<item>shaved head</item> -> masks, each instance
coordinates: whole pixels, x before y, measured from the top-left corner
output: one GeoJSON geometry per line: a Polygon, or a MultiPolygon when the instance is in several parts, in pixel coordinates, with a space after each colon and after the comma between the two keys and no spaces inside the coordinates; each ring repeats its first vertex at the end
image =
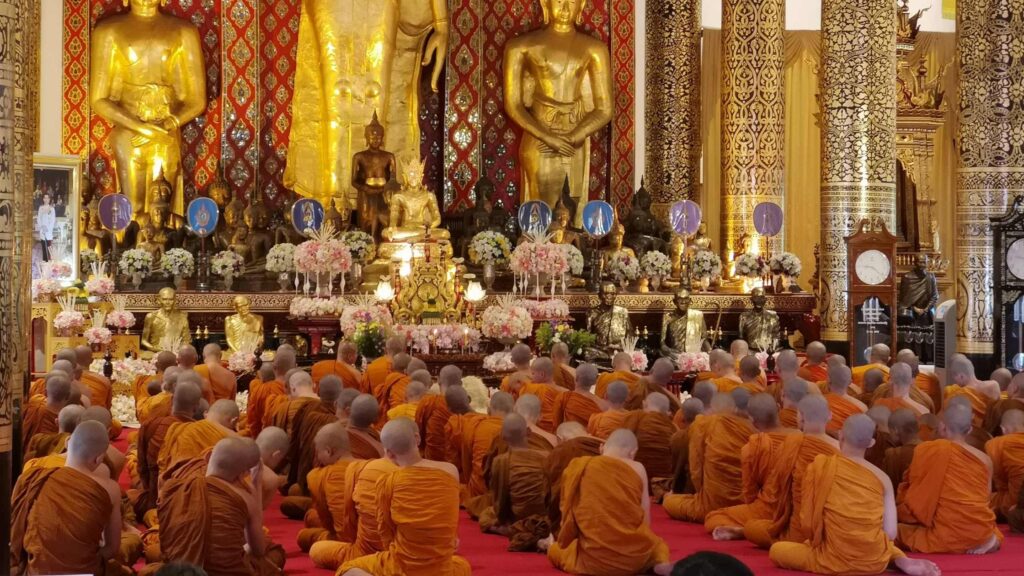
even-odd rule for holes
{"type": "Polygon", "coordinates": [[[636,437],[633,432],[627,429],[621,428],[612,432],[606,441],[602,448],[602,454],[604,455],[627,459],[633,459],[638,449],[638,443],[636,437]]]}
{"type": "Polygon", "coordinates": [[[556,430],[556,437],[562,442],[570,440],[574,438],[582,437],[587,435],[586,430],[583,425],[575,421],[567,421],[560,424],[556,430]]]}
{"type": "Polygon", "coordinates": [[[537,396],[530,394],[524,394],[516,401],[515,408],[515,412],[527,420],[532,425],[536,425],[541,413],[541,404],[540,400],[537,396]]]}
{"type": "Polygon", "coordinates": [[[830,367],[835,366],[846,366],[847,364],[846,360],[842,355],[836,354],[831,356],[827,357],[826,361],[826,365],[830,367]]]}
{"type": "Polygon", "coordinates": [[[198,355],[196,349],[190,345],[182,345],[177,352],[177,363],[184,368],[192,368],[198,362],[198,355]]]}
{"type": "Polygon", "coordinates": [[[420,369],[410,373],[410,384],[416,382],[422,385],[424,389],[429,388],[432,384],[432,377],[428,370],[424,369],[420,369]]]}
{"type": "Polygon", "coordinates": [[[952,358],[948,371],[954,381],[958,383],[967,383],[975,378],[975,368],[969,359],[965,356],[961,354],[955,354],[952,358]]]}
{"type": "Polygon", "coordinates": [[[209,461],[207,475],[215,476],[228,481],[236,481],[261,462],[261,450],[255,441],[247,438],[237,437],[230,437],[219,440],[214,447],[209,461]]]}
{"type": "Polygon", "coordinates": [[[912,409],[902,408],[891,413],[888,422],[888,428],[894,439],[901,445],[906,443],[917,437],[919,433],[919,424],[917,415],[912,409]]]}
{"type": "Polygon", "coordinates": [[[381,442],[387,452],[396,456],[405,456],[418,451],[418,429],[416,425],[413,421],[406,418],[399,418],[394,420],[389,421],[383,428],[380,435],[381,442]]]}
{"type": "Polygon", "coordinates": [[[696,398],[702,401],[705,407],[710,407],[711,401],[714,396],[717,392],[717,386],[713,381],[707,380],[696,382],[693,389],[692,395],[696,398]]]}
{"type": "Polygon", "coordinates": [[[210,343],[205,345],[203,349],[203,357],[205,361],[209,361],[213,360],[220,361],[222,356],[222,352],[221,348],[218,344],[214,343],[210,343]]]}
{"type": "Polygon", "coordinates": [[[323,401],[331,403],[336,402],[341,392],[343,385],[341,378],[336,375],[332,374],[321,378],[318,391],[319,398],[323,401]]]}
{"type": "Polygon", "coordinates": [[[78,361],[78,357],[75,349],[66,347],[58,349],[55,353],[55,361],[65,361],[69,363],[73,366],[77,365],[78,361]]]}
{"type": "Polygon", "coordinates": [[[81,421],[85,409],[81,405],[68,405],[61,409],[58,415],[58,427],[60,432],[68,433],[72,433],[81,421]]]}
{"type": "Polygon", "coordinates": [[[179,376],[179,381],[174,388],[173,397],[173,411],[191,414],[194,414],[199,405],[199,402],[202,398],[202,392],[200,386],[188,380],[182,380],[179,376]]]}
{"type": "Polygon", "coordinates": [[[490,398],[488,413],[492,416],[505,416],[512,413],[514,409],[515,402],[512,396],[506,392],[498,391],[490,398]]]}
{"type": "Polygon", "coordinates": [[[221,399],[214,402],[209,408],[206,418],[228,428],[234,429],[240,415],[238,406],[234,400],[225,399],[221,399]]]}
{"type": "Polygon", "coordinates": [[[969,402],[956,402],[952,401],[947,404],[942,413],[942,424],[945,430],[944,437],[948,438],[956,436],[965,436],[970,432],[972,421],[972,411],[969,402]]]}
{"type": "Polygon", "coordinates": [[[783,382],[783,396],[791,405],[796,406],[808,393],[808,384],[805,380],[798,378],[794,379],[783,382]]]}
{"type": "Polygon", "coordinates": [[[521,416],[517,414],[511,414],[503,420],[501,432],[502,438],[512,447],[522,448],[527,446],[527,442],[530,431],[528,422],[521,416]]]}
{"type": "Polygon", "coordinates": [[[580,391],[590,391],[595,384],[598,378],[598,370],[596,366],[592,364],[583,364],[577,367],[575,379],[576,389],[580,391]]]}
{"type": "Polygon", "coordinates": [[[271,426],[263,429],[255,440],[263,464],[271,468],[276,468],[287,455],[290,445],[288,434],[282,428],[271,426]]]}
{"type": "Polygon", "coordinates": [[[304,394],[308,395],[313,393],[313,382],[310,374],[301,370],[297,370],[288,375],[288,385],[292,396],[296,397],[304,394]]]}
{"type": "Polygon", "coordinates": [[[379,405],[375,397],[369,394],[361,394],[351,403],[350,414],[350,422],[353,427],[365,429],[370,427],[378,419],[379,413],[379,405]]]}
{"type": "Polygon", "coordinates": [[[739,365],[739,376],[745,380],[751,380],[757,378],[761,372],[760,363],[756,356],[749,355],[742,358],[739,365]]]}
{"type": "Polygon", "coordinates": [[[59,372],[57,373],[51,373],[46,380],[46,397],[49,402],[64,404],[68,402],[71,394],[72,383],[69,377],[63,373],[59,372]]]}
{"type": "Polygon", "coordinates": [[[1011,434],[1024,431],[1024,411],[1017,409],[1010,409],[1003,413],[1001,420],[1001,428],[1004,434],[1011,434]]]}
{"type": "Polygon", "coordinates": [[[821,363],[825,358],[827,354],[827,350],[824,344],[819,341],[813,341],[806,346],[806,356],[809,361],[813,363],[821,363]]]}
{"type": "Polygon", "coordinates": [[[339,394],[338,398],[336,401],[336,408],[339,412],[343,412],[347,415],[353,402],[361,393],[356,388],[343,388],[339,394]]]}
{"type": "Polygon", "coordinates": [[[92,353],[92,348],[87,345],[80,345],[73,348],[76,356],[76,364],[83,369],[87,369],[92,362],[93,358],[92,353]]]}
{"type": "Polygon", "coordinates": [[[812,394],[804,397],[798,404],[798,410],[805,425],[819,425],[823,426],[831,420],[831,412],[826,399],[822,395],[812,394]]]}
{"type": "Polygon", "coordinates": [[[796,352],[790,349],[785,349],[780,352],[776,358],[776,371],[783,374],[795,374],[799,368],[799,360],[796,354],[796,352]]]}
{"type": "Polygon", "coordinates": [[[1002,391],[1006,391],[1014,375],[1006,368],[998,368],[991,373],[990,379],[996,381],[1002,391]]]}
{"type": "Polygon", "coordinates": [[[354,343],[345,340],[339,347],[338,354],[338,359],[349,364],[354,364],[358,357],[358,350],[354,343]]]}
{"type": "Polygon", "coordinates": [[[426,363],[422,360],[418,358],[412,357],[409,362],[406,368],[405,373],[409,375],[417,371],[423,370],[426,371],[427,367],[426,363]]]}
{"type": "Polygon", "coordinates": [[[67,445],[68,454],[67,459],[68,465],[84,466],[91,470],[95,470],[101,462],[102,457],[106,455],[109,444],[108,430],[101,423],[93,421],[87,421],[79,423],[71,435],[67,445]]]}
{"type": "Polygon", "coordinates": [[[730,346],[730,354],[735,359],[741,358],[747,356],[749,353],[749,346],[748,342],[742,339],[737,339],[732,342],[730,346]]]}
{"type": "Polygon", "coordinates": [[[670,415],[670,405],[668,397],[667,397],[659,392],[654,392],[647,395],[643,402],[643,411],[659,413],[666,415],[670,415]]]}
{"type": "Polygon", "coordinates": [[[61,359],[54,362],[50,372],[50,374],[58,373],[58,372],[70,377],[74,376],[76,364],[70,361],[61,359]]]}
{"type": "Polygon", "coordinates": [[[716,393],[711,400],[711,411],[716,414],[732,414],[736,412],[736,407],[735,402],[731,394],[725,393],[716,393]]]}
{"type": "Polygon", "coordinates": [[[350,455],[350,445],[348,432],[342,424],[335,422],[321,427],[314,439],[314,445],[317,457],[322,465],[328,465],[333,463],[342,457],[350,455]]]}
{"type": "Polygon", "coordinates": [[[867,371],[864,375],[863,382],[863,387],[865,392],[874,392],[884,381],[884,374],[880,369],[872,368],[867,371]]]}
{"type": "Polygon", "coordinates": [[[569,355],[569,348],[564,342],[555,342],[551,348],[550,355],[553,360],[557,360],[561,363],[568,361],[569,355]]]}
{"type": "Polygon", "coordinates": [[[554,365],[551,358],[541,357],[533,360],[530,367],[531,377],[535,382],[542,383],[547,383],[551,382],[554,371],[554,365]]]}
{"type": "Polygon", "coordinates": [[[875,422],[877,428],[881,430],[888,430],[888,421],[891,415],[891,411],[888,407],[880,405],[870,407],[865,414],[875,422]]]}
{"type": "Polygon", "coordinates": [[[112,424],[112,415],[107,409],[102,406],[92,406],[85,409],[81,416],[81,422],[85,422],[87,421],[100,423],[106,430],[109,430],[112,424]]]}
{"type": "Polygon", "coordinates": [[[296,367],[296,355],[294,350],[290,347],[286,348],[282,346],[278,348],[272,363],[272,366],[275,378],[282,378],[291,370],[296,367]]]}
{"type": "Polygon", "coordinates": [[[675,365],[669,358],[658,358],[651,367],[648,379],[657,384],[663,386],[668,386],[675,371],[675,365]]]}
{"type": "Polygon", "coordinates": [[[461,369],[453,365],[446,365],[439,371],[438,382],[440,388],[443,389],[449,386],[461,385],[463,374],[461,369]]]}
{"type": "Polygon", "coordinates": [[[611,383],[608,387],[606,393],[606,398],[608,402],[616,406],[620,406],[624,404],[629,394],[629,390],[628,385],[624,382],[618,380],[611,383]]]}
{"type": "Polygon", "coordinates": [[[612,368],[619,371],[628,372],[632,372],[632,359],[631,355],[625,352],[617,352],[612,358],[612,368]]]}
{"type": "Polygon", "coordinates": [[[876,426],[875,421],[865,414],[856,414],[847,418],[844,422],[840,437],[841,443],[850,445],[857,449],[867,449],[873,445],[876,426]]]}
{"type": "Polygon", "coordinates": [[[913,382],[914,378],[911,367],[907,364],[902,362],[896,362],[890,369],[890,385],[894,392],[898,390],[902,395],[908,391],[913,382]]]}
{"type": "Polygon", "coordinates": [[[393,335],[387,339],[385,346],[385,351],[387,355],[393,358],[396,355],[405,351],[406,347],[406,340],[404,336],[398,335],[393,335]]]}
{"type": "Polygon", "coordinates": [[[404,373],[408,367],[409,363],[412,359],[411,355],[401,352],[392,356],[392,371],[404,373]]]}
{"type": "Polygon", "coordinates": [[[700,415],[704,412],[705,406],[703,402],[698,398],[692,397],[685,400],[682,404],[683,421],[687,423],[692,423],[700,415]]]}
{"type": "MultiPolygon", "coordinates": [[[[426,389],[423,383],[417,380],[411,380],[406,388],[405,395],[405,401],[408,403],[414,403],[419,401],[424,396],[426,389]]],[[[446,392],[446,400],[447,398],[447,390],[446,392]]]]}
{"type": "Polygon", "coordinates": [[[737,387],[730,392],[730,395],[738,412],[746,412],[751,395],[747,388],[737,387]]]}
{"type": "Polygon", "coordinates": [[[510,354],[510,360],[518,369],[524,369],[528,367],[532,358],[532,353],[530,347],[525,344],[519,343],[512,347],[510,354]]]}
{"type": "Polygon", "coordinates": [[[876,344],[871,347],[870,356],[872,362],[887,364],[890,358],[891,352],[889,346],[885,344],[876,344]]]}
{"type": "Polygon", "coordinates": [[[709,367],[712,372],[718,372],[730,368],[734,365],[734,357],[725,351],[718,349],[714,349],[709,354],[709,367]]]}
{"type": "Polygon", "coordinates": [[[750,400],[747,406],[747,411],[751,418],[755,427],[759,430],[771,430],[779,426],[778,410],[778,406],[771,394],[764,393],[760,393],[753,396],[750,400]]]}
{"type": "Polygon", "coordinates": [[[845,395],[848,388],[852,381],[852,377],[851,370],[843,364],[842,366],[834,365],[829,367],[828,373],[829,377],[829,387],[831,391],[841,395],[845,395]]]}
{"type": "Polygon", "coordinates": [[[471,411],[469,394],[461,384],[448,386],[445,390],[444,399],[449,411],[455,414],[465,414],[471,411]]]}
{"type": "Polygon", "coordinates": [[[265,362],[261,364],[258,374],[259,378],[261,382],[269,382],[275,379],[275,374],[273,364],[269,362],[265,362]]]}

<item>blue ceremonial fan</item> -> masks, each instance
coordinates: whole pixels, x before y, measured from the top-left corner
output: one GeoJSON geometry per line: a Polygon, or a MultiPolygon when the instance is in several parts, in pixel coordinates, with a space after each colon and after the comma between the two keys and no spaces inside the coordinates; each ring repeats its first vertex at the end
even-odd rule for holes
{"type": "Polygon", "coordinates": [[[552,211],[549,205],[542,201],[536,200],[532,200],[521,205],[518,212],[518,222],[523,232],[540,233],[546,232],[552,221],[552,211]]]}
{"type": "Polygon", "coordinates": [[[614,211],[611,205],[605,201],[595,200],[587,203],[583,210],[583,228],[590,236],[596,239],[602,238],[610,232],[614,223],[614,211]]]}
{"type": "Polygon", "coordinates": [[[779,205],[772,202],[762,202],[755,206],[753,212],[753,222],[755,230],[761,235],[768,237],[774,236],[780,233],[783,223],[783,210],[779,205]]]}
{"type": "Polygon", "coordinates": [[[697,232],[702,218],[702,213],[699,205],[690,200],[685,200],[674,203],[670,209],[670,221],[672,229],[678,234],[682,236],[690,236],[697,232]]]}
{"type": "Polygon", "coordinates": [[[319,231],[324,221],[324,215],[325,213],[323,205],[317,200],[308,198],[304,198],[295,202],[292,208],[292,223],[297,232],[304,236],[308,236],[307,231],[319,231]]]}
{"type": "Polygon", "coordinates": [[[127,228],[133,217],[132,204],[128,197],[122,194],[112,194],[101,197],[99,201],[99,215],[101,223],[107,229],[115,232],[119,232],[127,228]]]}
{"type": "Polygon", "coordinates": [[[192,233],[201,238],[207,237],[213,233],[218,223],[219,213],[216,203],[212,199],[205,197],[199,197],[190,202],[186,212],[189,227],[192,233]]]}

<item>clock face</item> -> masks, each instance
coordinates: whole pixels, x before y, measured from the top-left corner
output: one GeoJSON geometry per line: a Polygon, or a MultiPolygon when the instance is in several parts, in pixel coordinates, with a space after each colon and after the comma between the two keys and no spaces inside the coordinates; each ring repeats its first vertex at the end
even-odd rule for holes
{"type": "Polygon", "coordinates": [[[855,263],[855,271],[858,278],[867,285],[877,285],[882,283],[889,277],[891,269],[891,264],[889,259],[883,252],[876,250],[868,250],[859,255],[855,263]]]}
{"type": "Polygon", "coordinates": [[[1024,239],[1016,239],[1009,247],[1006,252],[1006,261],[1008,269],[1013,275],[1019,279],[1024,279],[1024,239]]]}

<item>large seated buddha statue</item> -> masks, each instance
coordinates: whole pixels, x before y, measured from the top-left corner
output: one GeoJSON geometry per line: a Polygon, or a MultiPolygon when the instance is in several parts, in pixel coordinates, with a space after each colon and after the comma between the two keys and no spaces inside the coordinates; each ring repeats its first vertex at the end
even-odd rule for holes
{"type": "Polygon", "coordinates": [[[447,230],[440,228],[441,216],[436,197],[433,193],[424,186],[423,179],[425,164],[417,159],[402,164],[404,183],[401,189],[392,197],[389,212],[389,226],[382,231],[382,238],[389,243],[415,243],[427,240],[443,240],[446,244],[450,235],[447,230]]]}

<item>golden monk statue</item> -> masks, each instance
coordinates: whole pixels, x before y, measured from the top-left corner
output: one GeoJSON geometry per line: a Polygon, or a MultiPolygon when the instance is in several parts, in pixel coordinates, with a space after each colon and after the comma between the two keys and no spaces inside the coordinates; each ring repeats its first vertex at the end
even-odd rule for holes
{"type": "Polygon", "coordinates": [[[545,27],[512,39],[506,46],[504,56],[504,81],[505,109],[510,118],[524,130],[519,152],[523,176],[522,200],[542,200],[554,207],[561,195],[564,180],[568,175],[570,194],[579,204],[574,223],[575,228],[582,228],[582,202],[588,195],[590,145],[589,137],[610,122],[612,109],[609,49],[602,41],[578,31],[585,0],[541,0],[545,27]],[[525,92],[528,85],[533,85],[532,99],[525,92]]]}
{"type": "Polygon", "coordinates": [[[699,310],[691,308],[691,297],[689,291],[681,288],[675,295],[673,301],[676,311],[664,313],[662,320],[661,349],[662,355],[677,361],[680,353],[692,353],[704,351],[710,348],[706,338],[707,328],[703,312],[699,310]]]}
{"type": "Polygon", "coordinates": [[[350,209],[355,207],[354,189],[350,189],[352,163],[360,133],[376,110],[380,115],[389,148],[400,158],[420,156],[419,93],[421,75],[424,65],[434,62],[430,71],[432,88],[436,92],[447,54],[449,24],[446,0],[397,0],[366,2],[327,0],[303,0],[300,21],[292,122],[284,183],[302,196],[317,198],[326,205],[329,198],[346,194],[350,209]]]}
{"type": "Polygon", "coordinates": [[[367,149],[357,153],[353,159],[352,185],[358,192],[357,212],[359,228],[378,240],[378,227],[388,223],[388,195],[392,191],[389,185],[398,174],[395,155],[382,149],[385,135],[384,128],[380,123],[375,111],[371,123],[366,126],[365,133],[367,149]]]}
{"type": "Polygon", "coordinates": [[[584,354],[589,361],[601,360],[605,361],[610,360],[614,352],[621,349],[623,339],[632,333],[632,326],[628,310],[615,304],[617,289],[614,283],[606,282],[600,286],[599,293],[600,305],[587,313],[586,322],[587,329],[595,334],[596,340],[594,347],[587,349],[584,354]]]}
{"type": "Polygon", "coordinates": [[[242,345],[250,341],[256,345],[256,350],[262,349],[264,339],[263,316],[251,313],[251,303],[249,298],[245,296],[236,296],[233,301],[233,307],[236,313],[225,318],[225,334],[230,353],[239,351],[242,345]]]}
{"type": "Polygon", "coordinates": [[[161,350],[165,339],[169,339],[168,345],[176,346],[171,351],[175,351],[178,346],[191,343],[188,315],[177,308],[176,301],[176,291],[172,288],[168,287],[160,290],[157,294],[158,310],[148,313],[145,317],[141,342],[143,349],[156,352],[161,350]],[[171,340],[181,340],[176,342],[171,340]]]}
{"type": "MultiPolygon", "coordinates": [[[[145,197],[148,184],[155,173],[162,169],[169,182],[177,184],[180,165],[180,127],[200,115],[206,108],[206,72],[197,28],[188,21],[160,13],[158,9],[161,0],[122,0],[131,7],[128,13],[103,19],[93,30],[91,44],[90,104],[94,112],[114,125],[110,140],[113,151],[119,188],[131,201],[136,216],[145,213],[149,199],[145,197]]],[[[183,213],[183,198],[179,187],[170,202],[173,213],[183,213]]]]}
{"type": "Polygon", "coordinates": [[[412,160],[403,164],[404,187],[392,197],[389,214],[389,226],[383,230],[382,237],[389,242],[417,242],[429,238],[446,239],[451,236],[446,229],[440,228],[441,216],[435,195],[423,185],[424,161],[412,160]]]}

